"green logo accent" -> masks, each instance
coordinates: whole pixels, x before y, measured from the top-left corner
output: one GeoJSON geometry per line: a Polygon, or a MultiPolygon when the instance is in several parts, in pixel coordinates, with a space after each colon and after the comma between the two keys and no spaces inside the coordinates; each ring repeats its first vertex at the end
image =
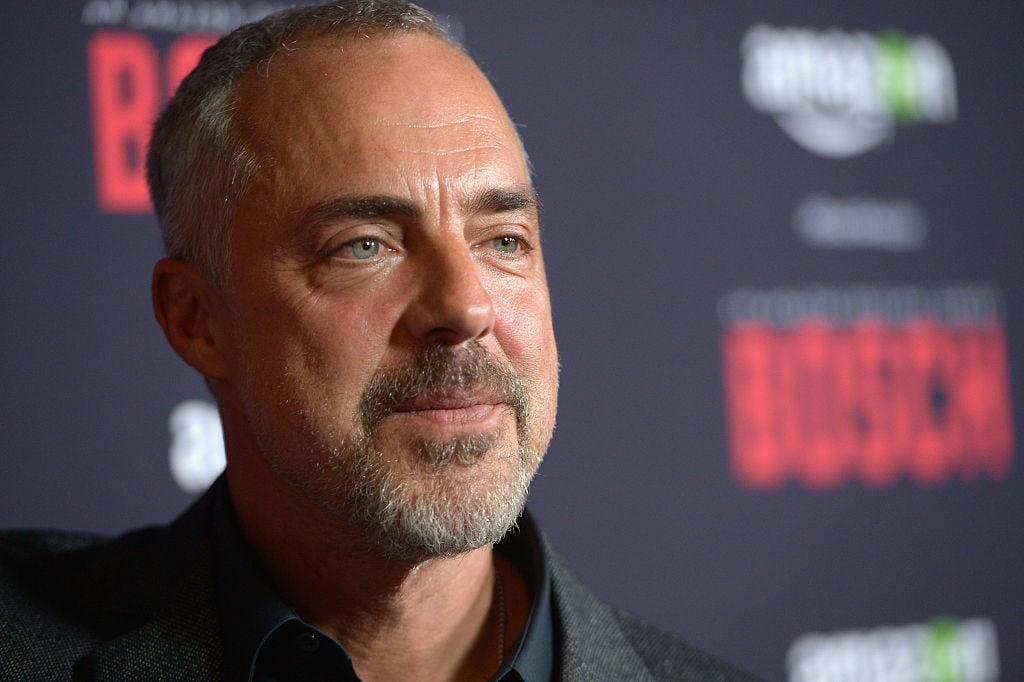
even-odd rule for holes
{"type": "Polygon", "coordinates": [[[878,66],[878,76],[882,95],[887,102],[893,118],[900,123],[912,123],[920,119],[920,83],[918,70],[910,42],[904,34],[895,30],[888,30],[881,33],[878,40],[879,57],[878,66]]]}
{"type": "Polygon", "coordinates": [[[929,624],[924,653],[924,668],[926,672],[926,679],[930,682],[962,682],[963,676],[957,649],[957,643],[959,631],[959,621],[951,617],[942,617],[932,620],[929,624]]]}

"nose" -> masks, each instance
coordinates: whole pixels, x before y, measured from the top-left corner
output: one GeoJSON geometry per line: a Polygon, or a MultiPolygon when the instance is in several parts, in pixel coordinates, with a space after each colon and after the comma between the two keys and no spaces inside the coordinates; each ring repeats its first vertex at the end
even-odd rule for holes
{"type": "Polygon", "coordinates": [[[481,279],[478,265],[469,249],[464,246],[436,254],[420,263],[418,275],[418,292],[404,314],[404,327],[418,344],[455,346],[491,334],[495,320],[493,299],[481,279]]]}

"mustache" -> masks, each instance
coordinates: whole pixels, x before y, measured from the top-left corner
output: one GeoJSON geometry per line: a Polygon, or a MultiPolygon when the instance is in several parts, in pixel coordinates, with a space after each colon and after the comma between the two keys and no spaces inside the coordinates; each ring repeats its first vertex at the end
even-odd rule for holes
{"type": "Polygon", "coordinates": [[[360,400],[359,413],[364,433],[372,437],[381,421],[406,402],[424,396],[483,390],[491,393],[514,410],[520,437],[524,435],[529,419],[529,400],[525,382],[511,369],[500,365],[477,340],[463,347],[431,346],[416,351],[402,364],[377,371],[371,379],[360,400]]]}

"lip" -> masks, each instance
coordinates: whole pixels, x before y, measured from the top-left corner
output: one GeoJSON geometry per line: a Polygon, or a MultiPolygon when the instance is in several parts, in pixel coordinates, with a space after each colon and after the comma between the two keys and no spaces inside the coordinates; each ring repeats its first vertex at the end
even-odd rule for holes
{"type": "Polygon", "coordinates": [[[431,422],[438,425],[487,427],[489,423],[498,419],[506,406],[503,400],[489,391],[477,391],[466,393],[421,395],[402,403],[394,408],[393,415],[431,422]]]}

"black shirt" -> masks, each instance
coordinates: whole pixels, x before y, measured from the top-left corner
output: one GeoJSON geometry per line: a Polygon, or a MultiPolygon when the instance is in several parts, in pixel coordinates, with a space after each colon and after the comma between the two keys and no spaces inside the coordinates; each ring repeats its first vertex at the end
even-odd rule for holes
{"type": "MultiPolygon", "coordinates": [[[[224,476],[214,484],[214,569],[225,651],[225,671],[230,682],[355,681],[359,679],[344,648],[329,636],[305,622],[281,600],[270,578],[244,539],[232,506],[224,476]]],[[[519,528],[508,534],[494,547],[520,571],[532,596],[530,614],[523,633],[492,682],[546,682],[552,679],[554,648],[550,590],[550,567],[541,547],[536,525],[525,512],[519,521],[519,528]]]]}

